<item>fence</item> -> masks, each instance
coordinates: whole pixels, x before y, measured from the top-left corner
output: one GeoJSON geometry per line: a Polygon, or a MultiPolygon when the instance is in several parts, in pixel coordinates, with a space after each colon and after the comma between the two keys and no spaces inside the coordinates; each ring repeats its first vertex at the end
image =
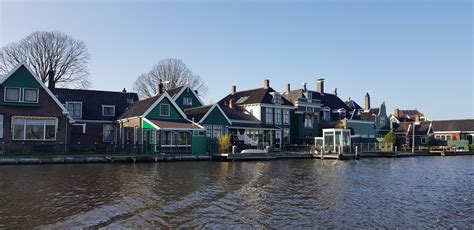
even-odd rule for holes
{"type": "Polygon", "coordinates": [[[379,143],[354,143],[352,147],[352,151],[355,152],[357,148],[358,153],[359,152],[390,152],[395,151],[395,147],[394,147],[393,143],[383,143],[385,144],[379,143]]]}

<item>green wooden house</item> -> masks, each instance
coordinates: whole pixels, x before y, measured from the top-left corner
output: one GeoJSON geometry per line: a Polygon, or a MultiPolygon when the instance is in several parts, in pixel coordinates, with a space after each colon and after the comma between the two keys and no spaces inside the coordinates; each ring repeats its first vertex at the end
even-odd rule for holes
{"type": "Polygon", "coordinates": [[[166,91],[172,98],[177,105],[178,105],[180,109],[184,111],[184,110],[197,107],[204,106],[204,104],[200,97],[199,98],[198,92],[187,86],[183,86],[175,88],[166,91]]]}
{"type": "Polygon", "coordinates": [[[183,112],[186,114],[187,118],[201,125],[206,128],[207,146],[207,152],[213,153],[218,152],[217,139],[219,136],[224,135],[228,133],[228,127],[233,124],[218,104],[203,106],[187,109],[183,112]]]}
{"type": "Polygon", "coordinates": [[[204,154],[206,149],[206,144],[205,129],[198,124],[188,119],[181,109],[167,92],[165,92],[152,97],[131,104],[121,116],[118,121],[119,125],[119,140],[122,146],[130,146],[144,152],[154,152],[180,154],[204,154]]]}

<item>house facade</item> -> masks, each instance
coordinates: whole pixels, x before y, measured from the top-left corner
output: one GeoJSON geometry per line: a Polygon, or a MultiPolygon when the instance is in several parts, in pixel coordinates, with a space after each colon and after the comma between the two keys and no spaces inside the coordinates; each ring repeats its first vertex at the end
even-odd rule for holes
{"type": "Polygon", "coordinates": [[[203,102],[199,96],[197,91],[192,89],[188,86],[183,86],[172,89],[166,91],[172,98],[174,101],[179,107],[183,111],[187,109],[204,106],[203,102]]]}
{"type": "Polygon", "coordinates": [[[127,92],[125,89],[121,92],[116,92],[93,90],[87,90],[60,88],[50,88],[53,93],[68,111],[74,122],[71,129],[71,136],[70,147],[71,151],[98,151],[105,152],[108,146],[114,146],[117,142],[117,126],[116,121],[129,105],[138,100],[138,94],[127,92]]]}
{"type": "Polygon", "coordinates": [[[460,120],[436,120],[432,122],[433,126],[434,136],[435,140],[443,142],[452,141],[457,141],[466,140],[470,144],[474,144],[474,119],[462,119],[460,120]]]}
{"type": "Polygon", "coordinates": [[[361,108],[357,103],[352,100],[346,101],[346,104],[351,107],[352,110],[350,120],[354,123],[358,123],[355,121],[361,121],[360,124],[364,123],[368,126],[363,128],[367,131],[371,129],[370,133],[360,133],[362,136],[362,138],[368,138],[373,139],[369,141],[381,141],[386,134],[390,132],[392,128],[389,116],[387,115],[385,101],[380,106],[375,108],[371,107],[371,101],[369,93],[366,93],[365,97],[365,101],[364,108],[361,108]]]}
{"type": "Polygon", "coordinates": [[[168,93],[159,91],[157,95],[131,104],[119,118],[118,121],[119,126],[118,137],[119,145],[125,148],[130,148],[130,151],[145,152],[156,153],[154,152],[167,153],[186,153],[201,154],[206,151],[206,146],[205,129],[197,123],[190,121],[168,93]]]}
{"type": "Polygon", "coordinates": [[[397,138],[397,142],[401,150],[407,150],[411,149],[413,145],[414,140],[414,147],[426,147],[430,146],[433,142],[434,138],[434,134],[432,122],[426,121],[422,122],[402,122],[395,128],[394,133],[397,138]]]}
{"type": "Polygon", "coordinates": [[[231,93],[218,102],[219,105],[232,123],[229,129],[229,133],[237,136],[239,140],[252,146],[261,146],[259,147],[269,146],[275,148],[280,148],[291,143],[290,137],[291,123],[291,114],[294,107],[282,94],[270,87],[270,82],[267,78],[264,82],[264,87],[255,89],[243,91],[237,91],[235,86],[231,86],[231,93]]]}
{"type": "MultiPolygon", "coordinates": [[[[73,120],[68,116],[68,112],[41,80],[36,75],[26,64],[20,64],[4,77],[0,79],[0,95],[2,95],[0,102],[0,145],[1,143],[0,151],[15,152],[64,152],[68,151],[68,144],[70,140],[70,123],[73,120]]],[[[50,80],[55,73],[49,73],[50,80]]]]}

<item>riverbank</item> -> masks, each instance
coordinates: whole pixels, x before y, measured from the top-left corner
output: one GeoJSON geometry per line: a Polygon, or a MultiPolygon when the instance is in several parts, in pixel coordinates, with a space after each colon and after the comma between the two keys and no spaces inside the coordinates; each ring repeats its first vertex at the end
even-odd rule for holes
{"type": "Polygon", "coordinates": [[[288,159],[302,159],[343,160],[350,160],[362,158],[393,158],[439,156],[474,155],[474,152],[467,152],[445,153],[444,154],[438,153],[421,152],[415,153],[393,152],[378,152],[362,153],[357,155],[353,154],[341,154],[343,155],[334,154],[316,155],[307,153],[293,152],[278,152],[280,153],[260,154],[225,154],[203,155],[191,155],[169,154],[164,155],[158,154],[81,154],[73,155],[55,154],[33,155],[14,155],[0,156],[0,165],[33,164],[71,164],[94,163],[133,163],[187,161],[262,161],[288,159]]]}

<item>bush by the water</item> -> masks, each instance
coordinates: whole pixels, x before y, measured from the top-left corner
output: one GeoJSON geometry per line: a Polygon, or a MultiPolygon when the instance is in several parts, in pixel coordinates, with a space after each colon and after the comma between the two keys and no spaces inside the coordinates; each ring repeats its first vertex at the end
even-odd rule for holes
{"type": "Polygon", "coordinates": [[[226,153],[228,152],[231,145],[231,136],[229,135],[222,135],[217,138],[219,149],[219,153],[226,153]]]}

